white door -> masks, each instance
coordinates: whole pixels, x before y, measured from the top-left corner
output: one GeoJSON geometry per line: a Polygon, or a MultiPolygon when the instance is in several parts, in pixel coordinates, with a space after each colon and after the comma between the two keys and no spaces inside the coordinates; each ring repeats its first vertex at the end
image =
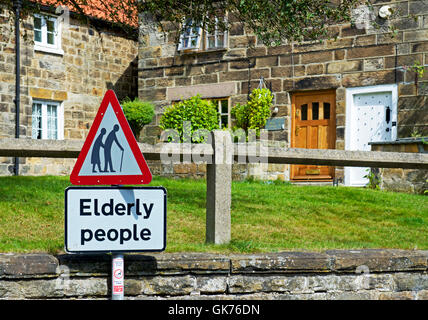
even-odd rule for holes
{"type": "MultiPolygon", "coordinates": [[[[349,150],[370,151],[372,149],[368,142],[387,141],[391,141],[396,139],[397,133],[397,85],[383,85],[378,86],[347,89],[347,101],[345,141],[345,150],[349,150]]],[[[345,167],[345,185],[352,186],[363,186],[368,183],[368,179],[363,177],[368,173],[369,168],[351,167],[345,167]]]]}

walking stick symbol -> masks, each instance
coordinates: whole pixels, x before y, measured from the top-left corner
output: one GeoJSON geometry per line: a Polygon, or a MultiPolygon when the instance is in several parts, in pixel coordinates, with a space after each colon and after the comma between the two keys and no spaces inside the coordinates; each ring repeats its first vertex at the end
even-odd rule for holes
{"type": "Polygon", "coordinates": [[[120,173],[122,170],[122,166],[123,160],[124,150],[122,149],[121,161],[120,166],[120,171],[119,169],[120,173]]]}

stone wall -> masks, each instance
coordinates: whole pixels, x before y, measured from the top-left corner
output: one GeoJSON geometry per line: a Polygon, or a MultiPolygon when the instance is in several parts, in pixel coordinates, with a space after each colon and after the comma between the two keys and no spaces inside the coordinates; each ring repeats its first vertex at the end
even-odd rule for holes
{"type": "MultiPolygon", "coordinates": [[[[377,169],[371,169],[374,174],[379,178],[379,188],[387,190],[401,192],[424,194],[428,191],[428,170],[393,168],[381,168],[377,169]]],[[[370,146],[372,151],[395,152],[420,153],[428,153],[428,137],[423,138],[414,138],[400,139],[394,142],[374,143],[370,146]]]]}
{"type": "MultiPolygon", "coordinates": [[[[232,166],[232,179],[235,181],[243,181],[247,179],[272,180],[286,181],[290,179],[287,174],[288,170],[286,164],[246,164],[234,163],[232,166]]],[[[147,162],[152,174],[155,175],[174,178],[190,178],[197,179],[206,177],[206,164],[188,163],[183,162],[181,163],[161,163],[161,161],[156,161],[152,160],[147,162]]]]}
{"type": "MultiPolygon", "coordinates": [[[[125,255],[125,299],[276,299],[314,299],[318,300],[349,299],[380,300],[393,299],[409,299],[428,300],[428,255],[426,251],[382,250],[373,250],[337,250],[320,253],[302,252],[290,252],[246,255],[242,254],[226,255],[196,253],[135,255],[125,255]]],[[[107,255],[64,255],[54,256],[46,254],[0,254],[0,299],[89,299],[109,299],[111,292],[111,257],[107,255]]]]}
{"type": "MultiPolygon", "coordinates": [[[[64,139],[85,139],[105,92],[112,88],[120,99],[137,96],[137,43],[135,35],[127,35],[100,21],[93,21],[89,26],[70,16],[70,23],[62,25],[61,39],[63,54],[55,54],[34,50],[33,17],[27,17],[21,23],[21,97],[20,132],[21,138],[31,138],[32,112],[32,99],[42,99],[62,102],[64,110],[64,139]]],[[[13,17],[7,11],[0,8],[0,26],[1,30],[0,45],[0,137],[15,137],[15,38],[13,17]]],[[[21,159],[21,174],[69,174],[76,160],[38,159],[21,159]]],[[[12,174],[13,158],[0,158],[0,175],[12,174]]]]}
{"type": "MultiPolygon", "coordinates": [[[[428,134],[428,103],[427,99],[428,77],[428,8],[422,1],[404,0],[402,1],[376,1],[374,6],[376,15],[381,5],[389,4],[394,10],[394,17],[388,20],[376,18],[377,28],[358,28],[349,24],[336,25],[329,27],[332,39],[314,42],[289,43],[274,47],[265,47],[254,35],[250,33],[231,15],[228,20],[230,27],[228,35],[228,46],[225,50],[183,53],[177,52],[174,41],[176,33],[165,34],[152,27],[152,20],[145,15],[141,15],[138,70],[138,90],[140,98],[154,101],[157,106],[157,120],[145,129],[141,138],[146,142],[155,142],[160,132],[156,127],[164,108],[174,100],[198,93],[205,97],[229,97],[231,106],[246,102],[248,90],[257,87],[261,76],[270,83],[275,97],[274,105],[279,111],[273,116],[284,118],[285,130],[273,131],[269,134],[271,139],[289,142],[291,137],[291,103],[290,94],[299,91],[336,89],[336,149],[345,149],[346,88],[386,84],[398,84],[398,137],[406,137],[413,133],[428,134]],[[426,67],[424,75],[415,82],[415,73],[409,67],[418,62],[426,67]]],[[[336,171],[336,178],[343,178],[343,170],[339,167],[336,171]]]]}

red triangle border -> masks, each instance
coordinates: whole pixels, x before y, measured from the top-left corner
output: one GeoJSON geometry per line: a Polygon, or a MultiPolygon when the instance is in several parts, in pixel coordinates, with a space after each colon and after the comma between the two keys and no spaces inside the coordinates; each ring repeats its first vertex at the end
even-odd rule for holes
{"type": "Polygon", "coordinates": [[[152,176],[149,168],[139,147],[121,107],[117,98],[113,90],[108,90],[105,95],[98,110],[78,158],[70,176],[70,182],[74,185],[113,185],[136,184],[148,184],[152,181],[152,176]],[[80,176],[79,173],[88,154],[104,115],[110,103],[122,130],[132,151],[134,157],[141,171],[142,175],[111,175],[89,176],[80,176]]]}

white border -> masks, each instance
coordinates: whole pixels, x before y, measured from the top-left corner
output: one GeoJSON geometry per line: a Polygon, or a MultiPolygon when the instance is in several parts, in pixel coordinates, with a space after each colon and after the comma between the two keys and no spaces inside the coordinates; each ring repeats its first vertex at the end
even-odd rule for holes
{"type": "MultiPolygon", "coordinates": [[[[353,96],[357,94],[374,93],[387,92],[391,92],[392,96],[392,108],[391,121],[397,123],[397,126],[392,126],[391,135],[393,141],[397,138],[397,132],[398,98],[398,84],[387,84],[385,85],[379,85],[363,87],[346,88],[346,112],[345,135],[345,150],[350,150],[351,133],[353,129],[352,126],[352,112],[353,96]]],[[[364,186],[360,184],[351,184],[350,179],[350,171],[351,167],[345,167],[344,177],[346,186],[364,186]]]]}

